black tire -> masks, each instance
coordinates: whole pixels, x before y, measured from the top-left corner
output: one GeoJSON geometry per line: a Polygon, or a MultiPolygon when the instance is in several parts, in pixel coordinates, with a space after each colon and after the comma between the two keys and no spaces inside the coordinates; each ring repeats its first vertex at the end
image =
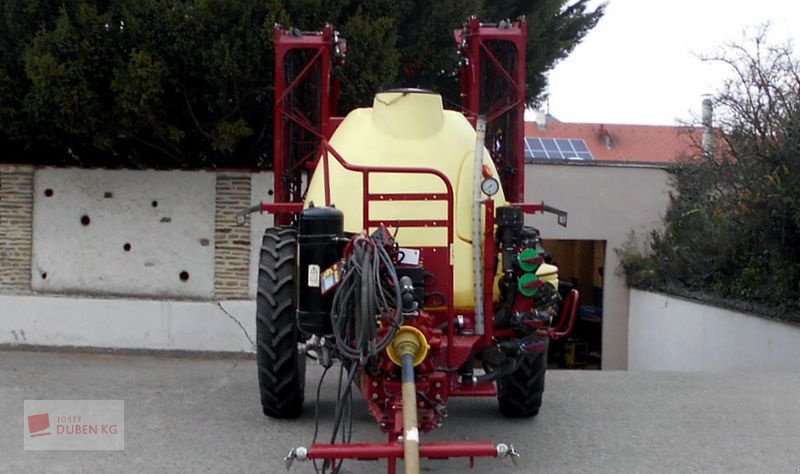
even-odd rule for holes
{"type": "Polygon", "coordinates": [[[275,227],[266,229],[262,242],[258,278],[256,328],[258,379],[262,408],[265,415],[275,418],[295,418],[301,415],[304,399],[305,373],[305,356],[298,353],[299,330],[296,323],[295,306],[295,294],[297,231],[290,227],[275,227]]]}
{"type": "Polygon", "coordinates": [[[521,418],[534,416],[538,414],[541,406],[545,385],[545,376],[547,365],[547,353],[548,345],[546,342],[544,351],[540,353],[525,355],[519,364],[518,369],[506,376],[498,378],[497,383],[499,408],[502,414],[507,417],[521,418]]]}

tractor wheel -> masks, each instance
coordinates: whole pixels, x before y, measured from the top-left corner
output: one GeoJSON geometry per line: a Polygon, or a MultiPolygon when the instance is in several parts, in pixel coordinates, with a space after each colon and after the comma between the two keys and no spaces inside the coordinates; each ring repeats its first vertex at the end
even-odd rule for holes
{"type": "Polygon", "coordinates": [[[547,364],[548,343],[546,343],[544,351],[540,353],[525,355],[519,363],[519,367],[513,372],[497,379],[497,386],[499,407],[502,414],[507,417],[531,417],[537,415],[541,406],[545,383],[545,375],[547,364]]]}
{"type": "Polygon", "coordinates": [[[265,415],[276,418],[295,418],[301,415],[304,399],[305,371],[305,356],[298,351],[299,331],[296,323],[295,306],[295,292],[297,231],[290,227],[274,227],[266,229],[262,242],[258,276],[257,309],[256,329],[258,378],[262,408],[265,415]]]}

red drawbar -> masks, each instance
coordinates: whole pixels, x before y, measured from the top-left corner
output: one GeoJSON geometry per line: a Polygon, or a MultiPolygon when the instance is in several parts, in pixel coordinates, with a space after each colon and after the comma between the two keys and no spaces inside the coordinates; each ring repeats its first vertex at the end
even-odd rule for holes
{"type": "MultiPolygon", "coordinates": [[[[312,445],[308,452],[308,459],[333,460],[351,459],[366,460],[389,459],[403,459],[403,444],[399,442],[389,442],[387,443],[320,444],[312,445]]],[[[420,457],[432,459],[443,459],[455,457],[498,457],[497,446],[487,441],[479,441],[475,442],[436,442],[419,444],[420,457]]]]}

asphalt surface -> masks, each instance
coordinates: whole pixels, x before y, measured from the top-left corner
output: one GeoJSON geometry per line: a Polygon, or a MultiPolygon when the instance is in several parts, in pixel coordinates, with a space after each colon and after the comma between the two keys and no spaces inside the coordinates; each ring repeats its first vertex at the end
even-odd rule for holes
{"type": "MultiPolygon", "coordinates": [[[[0,472],[155,472],[284,472],[283,457],[291,447],[309,444],[314,427],[312,390],[321,371],[316,365],[308,368],[306,415],[295,421],[270,420],[260,413],[254,359],[203,359],[0,351],[0,472]],[[125,399],[125,451],[23,451],[23,403],[25,399],[125,399]]],[[[449,416],[443,428],[424,436],[423,440],[485,440],[513,443],[522,454],[517,468],[509,460],[477,459],[474,472],[602,473],[691,472],[800,473],[800,374],[687,374],[626,372],[550,371],[541,415],[528,421],[501,418],[494,399],[455,399],[449,405],[449,416]]],[[[385,441],[360,401],[355,408],[354,441],[385,441]]],[[[322,433],[329,433],[334,402],[335,378],[330,378],[322,390],[322,433]]],[[[423,462],[423,472],[468,473],[466,460],[423,462]]],[[[349,462],[342,471],[355,473],[386,472],[377,462],[349,462]]],[[[296,463],[291,472],[314,472],[309,463],[296,463]]]]}

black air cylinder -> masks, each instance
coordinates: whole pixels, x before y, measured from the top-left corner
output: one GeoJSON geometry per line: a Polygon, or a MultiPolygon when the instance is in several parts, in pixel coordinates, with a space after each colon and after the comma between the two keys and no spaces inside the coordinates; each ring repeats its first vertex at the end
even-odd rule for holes
{"type": "Polygon", "coordinates": [[[503,272],[509,272],[513,271],[514,254],[514,248],[519,242],[524,223],[524,215],[522,209],[511,206],[501,206],[496,209],[496,215],[495,220],[497,227],[496,239],[503,254],[503,272]]]}
{"type": "Polygon", "coordinates": [[[343,212],[331,207],[312,207],[306,209],[300,214],[298,234],[298,260],[297,311],[298,325],[302,332],[318,335],[327,335],[332,333],[330,313],[334,290],[322,296],[320,287],[323,272],[342,257],[342,245],[339,240],[343,235],[343,212]]]}
{"type": "Polygon", "coordinates": [[[519,237],[519,235],[522,230],[524,222],[524,214],[522,209],[512,206],[501,206],[496,209],[495,223],[497,224],[498,240],[502,242],[509,242],[516,241],[519,237]]]}

